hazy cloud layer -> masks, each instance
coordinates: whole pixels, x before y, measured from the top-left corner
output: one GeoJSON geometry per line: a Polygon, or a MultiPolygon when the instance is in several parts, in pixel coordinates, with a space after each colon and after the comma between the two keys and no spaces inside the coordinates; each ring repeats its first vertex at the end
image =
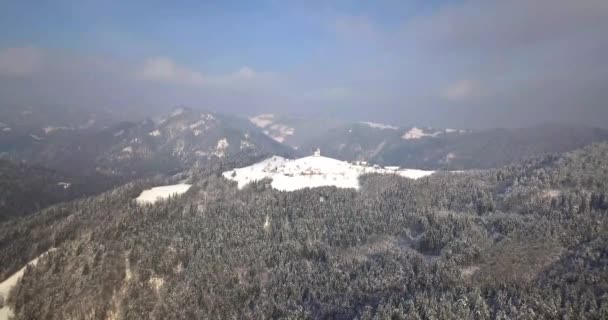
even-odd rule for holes
{"type": "MultiPolygon", "coordinates": [[[[238,61],[227,68],[205,68],[211,61],[181,61],[168,51],[161,54],[154,50],[131,57],[83,53],[32,46],[6,46],[0,49],[0,102],[18,107],[29,104],[68,105],[121,109],[127,106],[143,114],[156,112],[180,104],[245,115],[267,112],[281,112],[302,114],[323,112],[357,120],[365,120],[402,125],[424,125],[458,127],[523,126],[552,121],[607,127],[608,106],[608,2],[603,0],[536,0],[490,1],[472,0],[442,5],[415,15],[403,13],[403,18],[388,24],[380,16],[333,7],[302,6],[297,8],[298,28],[308,28],[312,39],[288,38],[277,40],[272,48],[260,45],[267,52],[259,66],[248,62],[251,53],[243,52],[239,63],[240,52],[229,52],[231,59],[238,61]]],[[[399,8],[384,8],[394,17],[400,15],[399,8]]],[[[243,24],[242,33],[255,26],[243,24]]],[[[284,21],[287,29],[292,21],[284,21]]]]}

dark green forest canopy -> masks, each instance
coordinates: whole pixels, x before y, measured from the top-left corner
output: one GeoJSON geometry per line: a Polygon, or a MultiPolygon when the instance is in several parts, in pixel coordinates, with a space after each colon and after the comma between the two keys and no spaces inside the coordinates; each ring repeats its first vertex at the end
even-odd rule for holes
{"type": "Polygon", "coordinates": [[[561,156],[544,156],[499,169],[461,173],[441,173],[415,181],[395,176],[370,175],[362,177],[360,191],[330,187],[283,192],[271,189],[267,180],[255,183],[241,190],[215,173],[191,172],[196,176],[192,189],[182,197],[142,208],[132,201],[144,188],[170,181],[153,180],[131,183],[92,198],[56,205],[31,216],[0,224],[0,279],[4,279],[29,261],[51,248],[58,248],[43,258],[35,268],[29,268],[7,302],[19,319],[65,319],[69,318],[166,319],[284,318],[301,319],[532,319],[543,318],[604,319],[608,317],[608,144],[598,144],[561,156]]]}

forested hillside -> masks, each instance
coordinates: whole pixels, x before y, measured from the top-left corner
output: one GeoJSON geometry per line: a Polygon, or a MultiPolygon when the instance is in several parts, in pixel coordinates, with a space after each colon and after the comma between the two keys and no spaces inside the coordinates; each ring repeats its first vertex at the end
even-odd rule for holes
{"type": "Polygon", "coordinates": [[[82,131],[63,130],[51,131],[44,135],[28,134],[0,136],[0,157],[28,163],[53,169],[80,175],[92,175],[97,174],[112,178],[122,177],[124,182],[137,178],[148,177],[155,174],[169,174],[179,172],[202,163],[230,157],[244,158],[274,155],[289,155],[291,149],[278,143],[265,135],[256,127],[242,119],[184,108],[178,108],[163,118],[155,121],[149,119],[137,122],[122,122],[103,129],[82,131]]]}
{"type": "Polygon", "coordinates": [[[544,156],[499,169],[458,173],[441,173],[414,181],[392,175],[370,175],[362,177],[360,191],[327,187],[288,192],[274,191],[265,180],[242,189],[220,177],[221,167],[200,167],[187,174],[194,185],[184,196],[144,207],[132,201],[144,188],[170,182],[157,179],[132,183],[93,198],[54,206],[29,217],[0,225],[0,279],[5,279],[25,263],[54,247],[34,268],[28,268],[6,303],[13,308],[17,319],[82,319],[86,318],[145,319],[291,318],[296,319],[607,319],[608,304],[608,144],[598,144],[561,156],[544,156]]]}
{"type": "Polygon", "coordinates": [[[22,163],[15,163],[0,159],[0,222],[15,217],[24,216],[56,203],[72,200],[79,197],[96,194],[113,186],[119,180],[113,181],[99,177],[88,177],[76,176],[37,166],[32,166],[22,163]]]}

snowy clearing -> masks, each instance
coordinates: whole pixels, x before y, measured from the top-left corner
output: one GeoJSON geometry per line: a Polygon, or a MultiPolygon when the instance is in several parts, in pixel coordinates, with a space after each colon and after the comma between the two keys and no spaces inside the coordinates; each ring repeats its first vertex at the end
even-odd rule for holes
{"type": "Polygon", "coordinates": [[[71,183],[67,182],[58,182],[57,184],[58,186],[64,188],[62,189],[67,189],[71,187],[71,183]]]}
{"type": "MultiPolygon", "coordinates": [[[[4,299],[5,303],[8,297],[10,290],[16,285],[19,280],[23,275],[28,265],[35,266],[40,258],[44,256],[48,253],[57,249],[52,248],[38,257],[29,262],[22,268],[4,281],[0,283],[0,298],[4,299]]],[[[13,316],[12,310],[6,305],[2,308],[0,308],[0,320],[7,320],[13,316]]]]}
{"type": "Polygon", "coordinates": [[[137,203],[142,204],[153,204],[157,202],[168,198],[172,196],[180,195],[186,192],[190,189],[191,185],[189,184],[177,184],[175,185],[161,186],[145,190],[135,199],[137,203]]]}
{"type": "Polygon", "coordinates": [[[308,187],[335,186],[339,188],[359,188],[359,176],[366,173],[397,174],[407,178],[416,179],[431,175],[435,171],[429,171],[409,169],[403,169],[395,170],[395,168],[387,169],[376,166],[372,167],[350,163],[330,158],[319,156],[310,156],[294,160],[286,159],[278,156],[274,156],[251,166],[232,170],[223,173],[224,177],[237,182],[240,189],[249,183],[271,177],[273,188],[284,191],[292,191],[308,187]]]}
{"type": "Polygon", "coordinates": [[[274,114],[263,114],[253,117],[249,118],[250,122],[260,128],[265,129],[264,132],[265,134],[273,139],[278,142],[283,143],[287,138],[295,133],[295,129],[286,125],[278,123],[274,123],[275,118],[274,114]]]}
{"type": "Polygon", "coordinates": [[[398,130],[399,128],[395,126],[384,124],[371,122],[363,121],[365,122],[360,122],[372,128],[381,129],[398,130]]]}
{"type": "Polygon", "coordinates": [[[422,129],[415,127],[412,128],[412,129],[405,133],[402,137],[404,139],[409,140],[413,140],[420,139],[424,137],[435,137],[441,134],[442,133],[441,131],[437,131],[432,133],[427,133],[422,129]]]}
{"type": "Polygon", "coordinates": [[[229,147],[229,143],[226,138],[222,138],[217,142],[216,149],[214,153],[217,157],[221,157],[220,158],[225,156],[226,149],[229,147]]]}
{"type": "Polygon", "coordinates": [[[261,114],[254,117],[249,118],[250,122],[261,128],[264,128],[273,123],[274,119],[274,115],[272,114],[261,114]]]}
{"type": "Polygon", "coordinates": [[[44,139],[34,134],[30,134],[30,137],[35,140],[37,141],[41,141],[44,140],[44,139]]]}
{"type": "Polygon", "coordinates": [[[157,137],[161,135],[160,131],[158,129],[156,130],[155,130],[149,133],[150,136],[157,137]]]}
{"type": "Polygon", "coordinates": [[[71,128],[63,126],[61,127],[56,127],[48,126],[42,129],[46,135],[48,135],[56,131],[61,130],[71,130],[71,128]]]}

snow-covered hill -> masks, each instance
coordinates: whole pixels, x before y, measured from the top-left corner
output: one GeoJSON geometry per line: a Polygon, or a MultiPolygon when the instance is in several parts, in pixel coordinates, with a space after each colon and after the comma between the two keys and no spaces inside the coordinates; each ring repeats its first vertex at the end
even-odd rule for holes
{"type": "Polygon", "coordinates": [[[405,177],[415,179],[431,175],[435,171],[428,171],[408,169],[400,169],[396,167],[384,168],[377,166],[368,166],[362,163],[354,164],[326,157],[315,155],[294,160],[286,159],[282,157],[275,156],[250,166],[229,171],[222,173],[225,178],[238,182],[238,187],[241,188],[251,182],[268,178],[272,178],[272,187],[279,190],[292,191],[308,187],[335,186],[341,188],[353,188],[358,189],[359,185],[358,179],[360,175],[368,173],[395,174],[405,177]]]}

